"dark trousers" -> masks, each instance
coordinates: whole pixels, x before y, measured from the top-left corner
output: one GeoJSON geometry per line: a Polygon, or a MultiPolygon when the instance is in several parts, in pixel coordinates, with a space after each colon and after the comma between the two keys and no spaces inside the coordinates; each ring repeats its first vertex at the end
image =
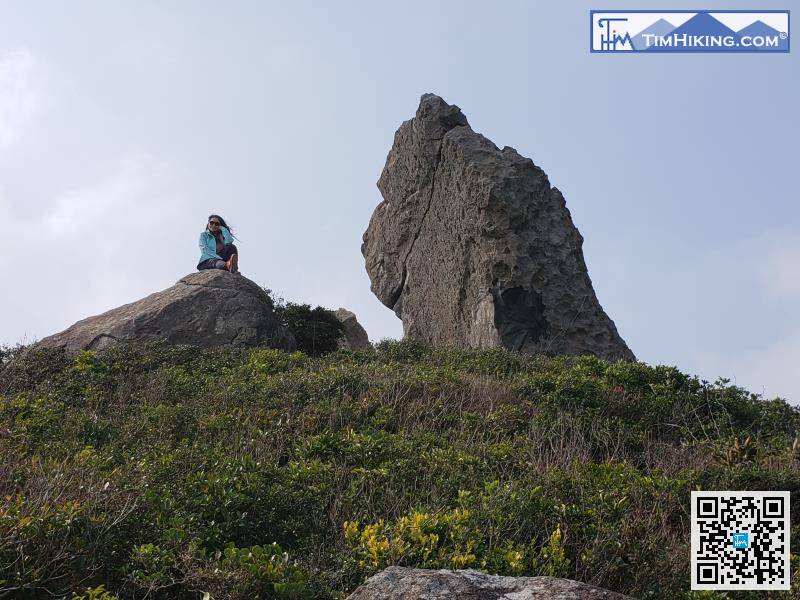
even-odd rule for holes
{"type": "Polygon", "coordinates": [[[238,254],[238,250],[234,244],[229,244],[225,246],[221,255],[223,260],[215,259],[209,259],[200,263],[197,268],[198,270],[209,269],[226,269],[226,262],[233,254],[238,254]]]}

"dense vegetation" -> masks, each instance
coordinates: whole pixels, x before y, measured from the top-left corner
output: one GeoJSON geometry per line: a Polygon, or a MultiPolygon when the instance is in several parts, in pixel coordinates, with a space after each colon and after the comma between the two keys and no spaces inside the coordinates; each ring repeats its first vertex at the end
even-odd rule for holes
{"type": "Polygon", "coordinates": [[[296,303],[286,300],[280,296],[273,297],[272,290],[264,288],[271,308],[282,325],[292,333],[297,343],[297,349],[307,355],[317,357],[333,351],[337,349],[339,340],[344,332],[344,326],[332,310],[319,306],[312,309],[308,303],[296,303]]]}
{"type": "MultiPolygon", "coordinates": [[[[721,594],[689,594],[689,496],[692,489],[772,489],[793,491],[793,514],[800,514],[799,412],[780,400],[765,401],[723,380],[709,385],[669,367],[581,358],[525,357],[503,350],[467,351],[427,348],[416,343],[384,341],[375,353],[336,352],[315,359],[298,352],[153,346],[118,346],[103,354],[85,352],[74,358],[57,351],[3,353],[0,379],[0,598],[342,598],[371,574],[390,564],[481,569],[491,573],[565,576],[644,598],[724,598],[721,594]]],[[[791,543],[797,555],[800,532],[795,526],[791,543]]],[[[740,593],[733,598],[762,598],[766,595],[740,593]]],[[[772,593],[771,598],[791,598],[793,593],[772,593]]]]}

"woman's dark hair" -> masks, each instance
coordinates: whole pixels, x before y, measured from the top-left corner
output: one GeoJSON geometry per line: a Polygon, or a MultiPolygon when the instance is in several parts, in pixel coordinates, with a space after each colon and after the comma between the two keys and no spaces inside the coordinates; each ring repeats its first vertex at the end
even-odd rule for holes
{"type": "Polygon", "coordinates": [[[232,236],[233,234],[233,230],[225,221],[222,217],[216,214],[213,214],[208,217],[206,229],[208,229],[208,221],[209,221],[213,218],[215,218],[220,222],[221,226],[222,226],[226,227],[230,232],[232,236]]]}

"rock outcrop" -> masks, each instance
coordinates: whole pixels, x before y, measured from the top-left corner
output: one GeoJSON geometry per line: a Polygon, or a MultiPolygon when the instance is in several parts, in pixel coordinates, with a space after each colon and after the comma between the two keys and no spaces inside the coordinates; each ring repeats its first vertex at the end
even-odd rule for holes
{"type": "Polygon", "coordinates": [[[370,342],[367,333],[363,327],[358,321],[354,313],[344,308],[340,308],[334,312],[338,320],[341,321],[344,327],[344,334],[338,343],[338,348],[350,350],[371,350],[373,347],[370,342]]]}
{"type": "Polygon", "coordinates": [[[550,577],[512,577],[487,575],[471,570],[452,571],[389,567],[371,578],[348,597],[348,600],[417,600],[423,598],[427,600],[449,600],[459,598],[467,598],[471,600],[626,600],[627,596],[575,581],[550,577]]]}
{"type": "Polygon", "coordinates": [[[383,200],[375,210],[363,238],[362,250],[373,293],[403,321],[404,335],[433,344],[450,344],[471,348],[500,346],[527,353],[592,354],[605,358],[635,358],[600,305],[589,278],[582,251],[583,239],[574,225],[561,193],[550,184],[543,170],[508,146],[501,150],[485,137],[473,131],[460,109],[429,93],[423,96],[415,117],[400,125],[378,184],[383,200]]]}
{"type": "Polygon", "coordinates": [[[79,321],[64,331],[43,339],[35,345],[36,348],[61,347],[72,353],[82,350],[101,350],[120,341],[161,342],[207,346],[229,345],[242,346],[263,346],[291,350],[296,348],[293,335],[281,325],[274,313],[265,292],[255,283],[243,276],[220,270],[206,270],[185,276],[173,286],[137,301],[79,321]]]}

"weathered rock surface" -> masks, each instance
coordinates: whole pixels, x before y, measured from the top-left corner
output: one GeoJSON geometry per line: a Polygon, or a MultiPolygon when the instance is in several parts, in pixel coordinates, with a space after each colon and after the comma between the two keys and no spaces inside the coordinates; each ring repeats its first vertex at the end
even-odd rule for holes
{"type": "Polygon", "coordinates": [[[445,600],[458,599],[481,600],[623,600],[630,597],[589,585],[570,580],[550,577],[511,577],[486,575],[472,570],[461,570],[457,571],[416,569],[399,567],[389,567],[371,578],[348,597],[348,600],[445,600]]]}
{"type": "Polygon", "coordinates": [[[220,270],[206,270],[185,276],[173,286],[137,301],[79,321],[64,331],[41,340],[35,347],[62,347],[71,352],[87,349],[100,350],[121,341],[156,342],[210,346],[226,345],[245,346],[264,346],[292,350],[296,347],[294,336],[280,324],[272,309],[265,292],[255,283],[245,277],[220,270]]]}
{"type": "Polygon", "coordinates": [[[598,301],[589,278],[582,251],[583,239],[573,223],[561,192],[550,185],[545,172],[508,146],[500,150],[490,140],[472,130],[460,109],[431,94],[424,94],[415,117],[400,125],[378,184],[383,200],[373,213],[361,247],[374,294],[403,320],[404,335],[435,344],[450,344],[471,348],[501,346],[526,353],[591,354],[606,358],[635,358],[598,301]]]}
{"type": "Polygon", "coordinates": [[[340,307],[335,313],[336,317],[341,321],[344,327],[344,334],[337,344],[340,349],[355,350],[368,350],[373,348],[369,340],[368,335],[363,327],[358,321],[354,313],[344,308],[340,307]]]}

